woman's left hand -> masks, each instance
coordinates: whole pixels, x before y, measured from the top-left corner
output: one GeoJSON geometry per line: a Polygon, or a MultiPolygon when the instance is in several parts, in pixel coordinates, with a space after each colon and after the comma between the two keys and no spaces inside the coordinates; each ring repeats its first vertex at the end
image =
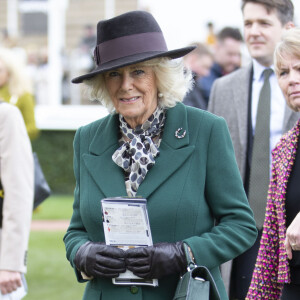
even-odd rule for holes
{"type": "Polygon", "coordinates": [[[165,276],[172,274],[181,274],[185,272],[187,268],[187,262],[183,246],[183,242],[178,242],[174,243],[159,243],[152,246],[147,247],[143,247],[133,248],[126,251],[126,267],[136,275],[142,278],[153,279],[159,279],[165,276]]]}
{"type": "Polygon", "coordinates": [[[285,245],[287,253],[289,259],[292,259],[292,250],[295,251],[300,251],[300,211],[287,229],[285,243],[285,245]]]}

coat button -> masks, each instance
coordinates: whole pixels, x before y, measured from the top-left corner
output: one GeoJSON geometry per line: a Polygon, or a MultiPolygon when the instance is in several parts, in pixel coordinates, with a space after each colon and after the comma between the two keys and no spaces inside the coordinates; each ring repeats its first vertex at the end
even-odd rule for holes
{"type": "Polygon", "coordinates": [[[132,294],[137,294],[139,290],[140,289],[136,286],[132,286],[131,285],[130,290],[132,294]]]}

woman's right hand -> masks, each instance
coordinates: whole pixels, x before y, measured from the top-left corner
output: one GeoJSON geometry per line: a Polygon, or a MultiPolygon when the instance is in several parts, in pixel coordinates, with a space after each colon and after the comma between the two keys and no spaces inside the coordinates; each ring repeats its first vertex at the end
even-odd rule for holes
{"type": "Polygon", "coordinates": [[[107,245],[101,243],[87,242],[80,247],[77,252],[75,256],[74,263],[76,267],[79,271],[84,272],[87,276],[100,277],[113,278],[118,277],[120,273],[126,272],[125,259],[125,252],[119,248],[107,245]]]}
{"type": "MultiPolygon", "coordinates": [[[[0,291],[2,295],[4,295],[12,292],[22,285],[21,276],[20,272],[12,271],[0,270],[0,291]]],[[[1,297],[0,297],[1,299],[3,298],[1,297]]]]}

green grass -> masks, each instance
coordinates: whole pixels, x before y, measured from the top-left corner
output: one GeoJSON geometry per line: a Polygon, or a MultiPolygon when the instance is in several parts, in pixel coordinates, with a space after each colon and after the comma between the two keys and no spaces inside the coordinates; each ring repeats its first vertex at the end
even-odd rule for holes
{"type": "Polygon", "coordinates": [[[31,232],[28,257],[28,271],[26,275],[28,286],[28,294],[23,300],[78,300],[82,299],[83,292],[85,285],[77,282],[74,271],[65,257],[65,250],[63,242],[63,238],[64,232],[31,232]]]}
{"type": "Polygon", "coordinates": [[[34,211],[32,219],[35,220],[49,220],[70,219],[72,214],[73,196],[73,195],[52,195],[47,199],[34,211]]]}
{"type": "MultiPolygon", "coordinates": [[[[78,300],[82,299],[85,284],[78,283],[73,270],[66,258],[65,249],[63,241],[63,237],[65,232],[61,231],[50,232],[38,231],[31,231],[30,236],[28,258],[28,268],[26,276],[28,287],[28,294],[23,300],[78,300]]],[[[73,195],[67,196],[53,195],[46,200],[33,212],[33,220],[49,220],[70,219],[72,214],[73,195]]]]}

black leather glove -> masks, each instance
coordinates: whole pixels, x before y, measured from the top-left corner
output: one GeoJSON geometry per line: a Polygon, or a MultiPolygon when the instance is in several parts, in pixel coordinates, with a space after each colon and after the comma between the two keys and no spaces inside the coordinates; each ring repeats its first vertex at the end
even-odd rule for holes
{"type": "Polygon", "coordinates": [[[103,243],[99,243],[87,242],[80,247],[77,252],[75,256],[74,263],[77,269],[84,272],[88,276],[100,277],[113,278],[117,277],[119,274],[126,271],[125,260],[125,252],[119,248],[107,245],[103,243]]]}
{"type": "Polygon", "coordinates": [[[183,242],[178,242],[174,243],[159,243],[152,246],[147,247],[143,247],[133,248],[126,251],[126,267],[136,275],[140,277],[148,279],[161,278],[168,275],[178,273],[182,274],[186,271],[187,267],[187,262],[183,246],[183,242]]]}

